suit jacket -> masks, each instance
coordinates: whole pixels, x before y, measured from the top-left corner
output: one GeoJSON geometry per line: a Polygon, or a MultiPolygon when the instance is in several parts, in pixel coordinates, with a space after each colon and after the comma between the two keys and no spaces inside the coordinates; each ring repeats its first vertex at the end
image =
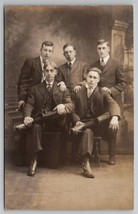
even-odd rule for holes
{"type": "Polygon", "coordinates": [[[58,82],[63,81],[64,81],[66,85],[70,92],[72,92],[73,88],[81,81],[85,79],[85,76],[87,71],[87,67],[86,63],[82,62],[81,62],[76,59],[74,63],[73,64],[71,71],[69,70],[68,65],[67,63],[64,64],[59,67],[59,69],[58,74],[56,79],[58,82]]]}
{"type": "MultiPolygon", "coordinates": [[[[46,97],[46,83],[44,80],[44,82],[32,87],[28,96],[27,102],[26,102],[24,110],[24,116],[33,116],[33,117],[37,115],[41,111],[44,106],[45,101],[46,97]]],[[[53,87],[53,94],[52,92],[53,99],[56,105],[60,104],[64,104],[66,108],[67,113],[71,113],[73,111],[74,107],[74,105],[71,100],[70,96],[68,92],[68,90],[64,92],[60,91],[59,87],[57,86],[57,82],[54,82],[53,87]]]]}
{"type": "MultiPolygon", "coordinates": [[[[110,118],[115,115],[119,117],[120,117],[120,109],[118,105],[114,100],[108,93],[103,91],[102,88],[101,88],[97,86],[94,90],[90,98],[90,102],[92,117],[92,119],[98,119],[99,122],[103,122],[102,121],[110,118]]],[[[75,106],[75,110],[72,114],[72,119],[74,124],[76,124],[76,122],[81,120],[86,119],[87,111],[88,107],[87,100],[87,90],[85,86],[83,86],[79,92],[76,93],[75,92],[73,97],[75,106]]]]}
{"type": "MultiPolygon", "coordinates": [[[[102,72],[101,79],[99,86],[103,87],[107,87],[110,88],[112,95],[112,96],[121,108],[121,112],[123,112],[123,106],[121,92],[124,91],[125,88],[127,84],[126,79],[126,75],[124,71],[122,66],[118,64],[118,62],[110,57],[105,66],[102,72]]],[[[102,67],[100,65],[100,60],[98,60],[98,61],[91,65],[91,66],[100,68],[102,71],[102,67]]]]}
{"type": "Polygon", "coordinates": [[[40,56],[38,56],[38,57],[30,59],[27,59],[22,67],[21,72],[19,77],[18,88],[18,99],[19,101],[22,100],[26,101],[28,94],[28,92],[32,86],[39,84],[41,82],[42,72],[41,64],[40,60],[40,56]]]}

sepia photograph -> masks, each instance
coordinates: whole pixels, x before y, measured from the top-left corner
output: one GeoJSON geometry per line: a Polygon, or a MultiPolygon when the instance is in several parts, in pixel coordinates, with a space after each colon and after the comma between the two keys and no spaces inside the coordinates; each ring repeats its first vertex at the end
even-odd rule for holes
{"type": "Polygon", "coordinates": [[[4,127],[4,210],[75,210],[134,210],[134,204],[134,54],[133,5],[92,5],[88,6],[61,5],[39,5],[35,6],[27,5],[4,5],[4,12],[4,127]]]}

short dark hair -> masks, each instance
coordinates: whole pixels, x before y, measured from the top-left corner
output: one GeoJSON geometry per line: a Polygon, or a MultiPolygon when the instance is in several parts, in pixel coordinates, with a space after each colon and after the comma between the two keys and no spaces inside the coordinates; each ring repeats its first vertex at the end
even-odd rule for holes
{"type": "Polygon", "coordinates": [[[108,40],[104,39],[101,39],[97,41],[97,46],[102,44],[106,43],[109,48],[110,46],[110,44],[108,40]]]}
{"type": "Polygon", "coordinates": [[[42,41],[41,50],[45,44],[46,47],[47,46],[48,46],[54,47],[54,44],[50,41],[44,41],[43,43],[42,41]]]}
{"type": "Polygon", "coordinates": [[[102,71],[100,69],[96,67],[92,67],[90,66],[87,70],[87,76],[89,72],[92,71],[97,72],[101,78],[101,75],[102,71]]]}
{"type": "Polygon", "coordinates": [[[65,49],[66,48],[70,46],[72,46],[75,51],[76,51],[76,50],[75,46],[71,43],[66,43],[63,47],[63,52],[65,49]]]}

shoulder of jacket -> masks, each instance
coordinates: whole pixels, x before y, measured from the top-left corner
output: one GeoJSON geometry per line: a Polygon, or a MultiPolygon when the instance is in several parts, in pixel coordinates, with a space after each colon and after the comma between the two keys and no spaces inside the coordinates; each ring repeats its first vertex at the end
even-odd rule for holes
{"type": "Polygon", "coordinates": [[[68,63],[63,63],[65,64],[61,64],[58,68],[59,69],[61,69],[67,66],[65,65],[68,63]]]}

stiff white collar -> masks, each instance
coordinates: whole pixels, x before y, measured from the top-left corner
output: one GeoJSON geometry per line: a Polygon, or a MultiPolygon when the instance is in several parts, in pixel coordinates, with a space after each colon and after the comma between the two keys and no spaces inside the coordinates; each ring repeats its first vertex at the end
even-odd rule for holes
{"type": "Polygon", "coordinates": [[[68,66],[70,63],[73,65],[76,59],[75,57],[72,61],[67,61],[68,66]]]}
{"type": "Polygon", "coordinates": [[[100,59],[100,63],[102,60],[103,59],[104,63],[106,64],[110,56],[109,57],[109,53],[106,57],[102,58],[101,57],[100,59]]]}

